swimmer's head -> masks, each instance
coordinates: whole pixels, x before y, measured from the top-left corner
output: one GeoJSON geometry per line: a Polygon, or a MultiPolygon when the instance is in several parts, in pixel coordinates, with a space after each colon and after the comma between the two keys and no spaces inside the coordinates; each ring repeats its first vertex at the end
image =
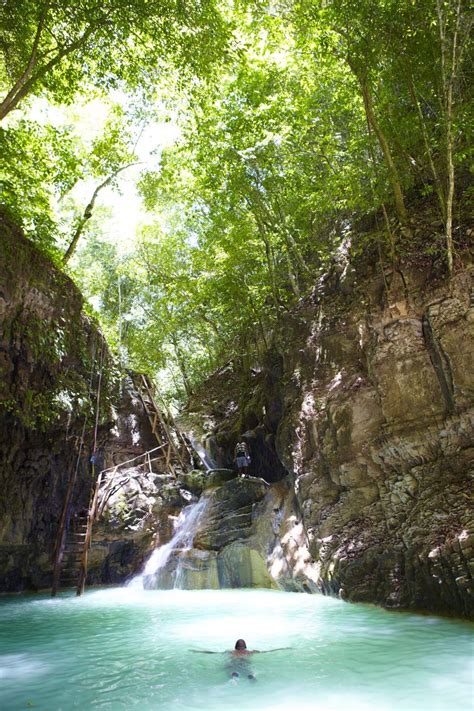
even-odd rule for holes
{"type": "Polygon", "coordinates": [[[238,639],[235,644],[235,650],[244,650],[247,648],[245,640],[241,639],[238,639]]]}

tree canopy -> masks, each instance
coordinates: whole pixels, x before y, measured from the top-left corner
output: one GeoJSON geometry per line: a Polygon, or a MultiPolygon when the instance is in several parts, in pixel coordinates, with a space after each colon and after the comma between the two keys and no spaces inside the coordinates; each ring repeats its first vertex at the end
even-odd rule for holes
{"type": "Polygon", "coordinates": [[[4,64],[3,83],[7,90],[0,106],[0,120],[21,104],[28,95],[46,93],[56,101],[68,103],[88,84],[106,90],[122,86],[137,87],[146,92],[156,80],[162,67],[171,61],[181,69],[191,69],[198,74],[205,74],[209,63],[223,52],[227,35],[226,24],[212,0],[200,2],[178,0],[81,0],[53,2],[49,0],[6,0],[3,4],[0,25],[0,49],[4,64]]]}
{"type": "Polygon", "coordinates": [[[166,374],[172,391],[185,396],[208,373],[231,357],[247,364],[260,357],[276,318],[309,290],[345,240],[352,237],[352,250],[376,248],[391,261],[417,250],[444,265],[449,275],[455,268],[459,226],[471,194],[467,185],[472,142],[468,117],[472,111],[470,28],[473,20],[465,0],[329,0],[242,1],[237,3],[118,0],[56,3],[6,0],[0,26],[0,87],[4,88],[0,132],[2,149],[1,198],[34,238],[59,252],[96,307],[111,341],[116,344],[123,364],[166,374]],[[138,164],[136,186],[147,214],[124,253],[105,232],[101,196],[111,187],[118,191],[129,167],[138,164]],[[36,122],[33,110],[38,97],[46,97],[50,106],[74,105],[79,98],[107,102],[107,118],[91,139],[74,131],[74,122],[36,122]],[[141,160],[143,136],[152,123],[171,123],[178,129],[172,144],[148,147],[147,160],[141,160]],[[430,206],[434,228],[416,241],[413,220],[421,202],[430,206]],[[86,181],[89,193],[82,203],[73,197],[75,185],[86,181]],[[363,218],[371,229],[357,229],[363,218]]]}

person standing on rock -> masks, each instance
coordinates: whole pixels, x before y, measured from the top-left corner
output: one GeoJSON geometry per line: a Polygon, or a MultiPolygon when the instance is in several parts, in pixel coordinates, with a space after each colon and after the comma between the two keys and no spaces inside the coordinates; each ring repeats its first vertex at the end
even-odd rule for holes
{"type": "Polygon", "coordinates": [[[248,468],[251,460],[250,457],[247,444],[245,441],[241,440],[236,445],[234,453],[236,464],[238,471],[239,476],[243,477],[247,476],[248,468]]]}

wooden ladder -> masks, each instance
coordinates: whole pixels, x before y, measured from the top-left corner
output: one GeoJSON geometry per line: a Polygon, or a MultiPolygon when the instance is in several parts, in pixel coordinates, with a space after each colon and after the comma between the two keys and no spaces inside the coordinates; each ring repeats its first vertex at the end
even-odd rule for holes
{"type": "Polygon", "coordinates": [[[133,382],[139,394],[153,433],[157,441],[159,446],[163,446],[166,464],[175,478],[176,476],[176,465],[180,466],[185,471],[192,463],[192,455],[183,436],[168,411],[166,419],[157,403],[153,385],[147,376],[143,374],[133,374],[132,377],[133,382]],[[176,443],[173,437],[173,431],[177,441],[176,443]]]}
{"type": "Polygon", "coordinates": [[[77,590],[86,535],[87,527],[87,512],[77,514],[67,532],[59,581],[59,588],[75,588],[77,590]]]}
{"type": "MultiPolygon", "coordinates": [[[[103,478],[103,470],[92,483],[88,510],[71,517],[68,511],[71,504],[73,485],[68,488],[56,547],[53,579],[52,596],[55,596],[60,589],[75,588],[78,596],[84,592],[88,565],[88,556],[92,538],[92,528],[98,514],[99,495],[103,478]]],[[[95,473],[93,469],[93,477],[95,473]]]]}
{"type": "Polygon", "coordinates": [[[92,543],[92,529],[94,524],[98,517],[99,505],[99,497],[105,469],[98,474],[95,485],[92,490],[88,510],[80,560],[77,582],[76,595],[81,596],[84,592],[87,575],[89,551],[92,543]]]}
{"type": "Polygon", "coordinates": [[[142,457],[150,468],[153,461],[164,459],[167,467],[174,479],[177,475],[177,468],[182,468],[184,472],[192,464],[193,458],[192,451],[168,410],[165,417],[157,403],[153,386],[150,380],[144,374],[130,374],[138,392],[153,433],[158,443],[157,447],[115,467],[102,470],[96,478],[93,466],[88,512],[81,515],[71,516],[73,495],[76,477],[76,473],[71,477],[66,494],[61,518],[55,551],[52,596],[56,595],[59,589],[75,587],[78,596],[83,594],[87,576],[89,551],[91,546],[93,525],[103,512],[108,499],[114,491],[113,473],[120,467],[142,457]],[[112,470],[112,475],[105,480],[105,475],[112,470]]]}
{"type": "Polygon", "coordinates": [[[76,477],[72,476],[68,487],[62,512],[54,555],[54,562],[52,592],[53,598],[60,589],[77,588],[79,579],[80,567],[87,530],[87,512],[81,512],[72,516],[72,495],[76,477]]]}

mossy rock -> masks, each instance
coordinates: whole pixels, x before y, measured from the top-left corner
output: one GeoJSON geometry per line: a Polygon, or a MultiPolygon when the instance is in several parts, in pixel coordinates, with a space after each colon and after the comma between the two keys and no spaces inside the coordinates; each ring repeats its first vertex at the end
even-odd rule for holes
{"type": "Polygon", "coordinates": [[[237,477],[237,473],[233,470],[229,469],[214,469],[208,471],[205,475],[205,482],[204,487],[205,489],[216,486],[219,486],[228,482],[237,477]]]}
{"type": "Polygon", "coordinates": [[[191,471],[180,475],[179,480],[180,485],[181,485],[192,493],[199,496],[205,488],[206,484],[206,473],[200,470],[193,470],[191,471]]]}

